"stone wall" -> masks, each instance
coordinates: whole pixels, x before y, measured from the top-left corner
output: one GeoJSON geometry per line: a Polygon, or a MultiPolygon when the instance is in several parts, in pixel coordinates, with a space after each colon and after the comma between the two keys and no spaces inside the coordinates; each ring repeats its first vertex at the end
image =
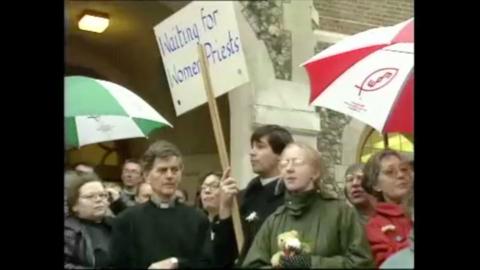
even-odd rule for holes
{"type": "Polygon", "coordinates": [[[337,165],[342,164],[342,134],[345,127],[351,120],[351,118],[341,113],[325,108],[319,108],[321,123],[321,130],[318,135],[317,141],[319,150],[322,154],[323,159],[326,165],[327,171],[323,178],[324,188],[329,191],[335,193],[336,196],[343,196],[339,186],[337,183],[339,176],[336,175],[336,171],[335,169],[337,165]]]}
{"type": "Polygon", "coordinates": [[[241,1],[240,3],[243,7],[242,12],[252,29],[256,34],[257,38],[264,41],[275,71],[275,77],[278,79],[287,80],[291,80],[292,76],[292,42],[291,31],[284,29],[283,14],[283,4],[291,1],[276,1],[271,0],[267,1],[241,1]]]}

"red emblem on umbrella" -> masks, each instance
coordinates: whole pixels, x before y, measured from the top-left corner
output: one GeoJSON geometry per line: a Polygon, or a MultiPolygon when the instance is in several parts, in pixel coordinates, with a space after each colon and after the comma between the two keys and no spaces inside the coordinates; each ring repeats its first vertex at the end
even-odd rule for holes
{"type": "Polygon", "coordinates": [[[390,83],[397,74],[399,69],[395,68],[383,68],[375,71],[366,77],[360,86],[359,85],[355,85],[355,87],[359,89],[359,95],[360,97],[362,91],[376,91],[382,88],[390,83]]]}

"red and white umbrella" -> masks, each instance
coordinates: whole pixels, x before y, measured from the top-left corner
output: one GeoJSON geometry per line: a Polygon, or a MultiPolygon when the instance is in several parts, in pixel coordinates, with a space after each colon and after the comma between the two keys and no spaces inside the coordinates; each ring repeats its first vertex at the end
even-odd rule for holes
{"type": "Polygon", "coordinates": [[[346,38],[324,50],[301,65],[305,67],[310,79],[311,89],[310,104],[325,107],[351,116],[371,126],[382,133],[393,132],[413,133],[413,96],[414,40],[413,33],[414,23],[413,18],[393,26],[377,28],[365,31],[346,38]]]}

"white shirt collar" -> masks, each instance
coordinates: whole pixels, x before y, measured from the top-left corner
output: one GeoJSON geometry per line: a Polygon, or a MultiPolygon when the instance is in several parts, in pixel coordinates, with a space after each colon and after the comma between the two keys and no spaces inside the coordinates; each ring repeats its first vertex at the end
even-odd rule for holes
{"type": "Polygon", "coordinates": [[[151,196],[151,201],[159,208],[165,209],[166,208],[171,208],[175,206],[175,201],[173,198],[171,201],[167,202],[162,201],[159,196],[153,193],[151,196]]]}
{"type": "Polygon", "coordinates": [[[275,177],[265,178],[260,178],[260,183],[261,181],[262,186],[264,186],[276,180],[276,178],[277,180],[279,176],[273,176],[275,177]]]}

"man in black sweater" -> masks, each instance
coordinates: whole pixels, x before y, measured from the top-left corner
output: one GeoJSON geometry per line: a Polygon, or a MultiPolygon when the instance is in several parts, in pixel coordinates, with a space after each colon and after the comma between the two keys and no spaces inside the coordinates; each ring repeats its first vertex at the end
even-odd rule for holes
{"type": "Polygon", "coordinates": [[[118,268],[153,269],[199,268],[210,266],[211,254],[208,241],[209,233],[209,222],[205,214],[195,208],[179,203],[175,200],[175,192],[182,177],[183,163],[181,155],[176,146],[165,141],[158,141],[149,147],[142,158],[142,163],[145,178],[151,185],[153,193],[149,202],[131,207],[122,212],[117,218],[113,226],[112,249],[113,266],[118,268]]]}
{"type": "Polygon", "coordinates": [[[255,130],[250,139],[251,145],[250,158],[252,169],[258,176],[252,179],[244,190],[239,193],[239,197],[240,213],[245,241],[242,249],[239,255],[237,249],[231,216],[231,205],[233,197],[238,192],[238,186],[236,180],[228,176],[229,172],[224,173],[221,185],[220,199],[219,220],[215,223],[212,228],[216,235],[213,245],[215,257],[218,261],[216,263],[225,267],[231,267],[237,255],[238,259],[237,265],[240,265],[249,249],[256,234],[267,217],[276,210],[276,208],[283,204],[285,187],[282,180],[278,177],[280,173],[278,168],[279,156],[287,144],[294,141],[291,135],[286,129],[276,125],[266,125],[260,127],[255,130]]]}

